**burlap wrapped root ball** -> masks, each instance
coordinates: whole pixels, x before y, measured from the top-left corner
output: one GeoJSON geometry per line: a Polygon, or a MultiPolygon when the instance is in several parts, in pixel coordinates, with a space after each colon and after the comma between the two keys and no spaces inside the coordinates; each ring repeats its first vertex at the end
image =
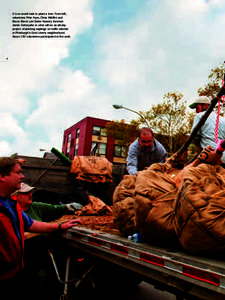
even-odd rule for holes
{"type": "Polygon", "coordinates": [[[219,253],[225,250],[225,170],[220,166],[214,166],[206,164],[202,164],[198,166],[189,168],[184,172],[175,204],[175,210],[174,227],[177,235],[183,247],[187,250],[193,253],[207,254],[212,253],[219,253]]]}
{"type": "Polygon", "coordinates": [[[134,233],[138,232],[138,228],[136,226],[134,208],[134,196],[136,179],[136,175],[125,175],[123,179],[120,183],[116,188],[113,195],[113,221],[116,228],[122,233],[126,235],[131,235],[134,233]]]}
{"type": "Polygon", "coordinates": [[[171,165],[166,163],[162,164],[157,163],[152,165],[146,170],[139,172],[136,180],[135,197],[135,201],[134,206],[135,210],[136,222],[144,239],[152,243],[156,243],[162,245],[166,245],[173,246],[179,244],[179,241],[175,233],[173,224],[174,214],[174,203],[177,191],[174,179],[178,171],[173,169],[171,165]]]}

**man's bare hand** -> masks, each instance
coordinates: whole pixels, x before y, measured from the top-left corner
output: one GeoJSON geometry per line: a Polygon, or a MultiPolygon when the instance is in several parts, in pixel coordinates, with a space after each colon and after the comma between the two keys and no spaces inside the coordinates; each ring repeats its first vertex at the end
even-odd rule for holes
{"type": "Polygon", "coordinates": [[[74,219],[72,220],[71,220],[65,223],[61,223],[63,224],[61,226],[62,230],[66,230],[70,228],[79,224],[82,224],[82,221],[79,219],[74,219]]]}

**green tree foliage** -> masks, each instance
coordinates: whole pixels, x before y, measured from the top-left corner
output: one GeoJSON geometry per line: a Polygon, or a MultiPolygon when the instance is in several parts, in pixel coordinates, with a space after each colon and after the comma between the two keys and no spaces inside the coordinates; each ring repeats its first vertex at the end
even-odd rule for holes
{"type": "MultiPolygon", "coordinates": [[[[224,79],[225,68],[224,64],[225,63],[221,64],[217,67],[213,69],[212,68],[208,77],[208,82],[204,87],[200,87],[198,90],[198,92],[199,96],[207,96],[211,98],[211,99],[214,98],[221,88],[222,84],[222,80],[224,79]]],[[[220,111],[221,115],[224,115],[225,111],[224,104],[223,107],[220,111]]]]}
{"type": "Polygon", "coordinates": [[[225,69],[225,68],[224,64],[220,64],[219,66],[213,69],[212,68],[208,77],[208,82],[203,88],[199,88],[198,91],[199,96],[207,96],[213,98],[219,91],[222,85],[222,81],[224,77],[225,69]]]}
{"type": "Polygon", "coordinates": [[[106,127],[107,131],[107,135],[112,137],[119,142],[117,143],[123,145],[128,145],[136,139],[138,130],[138,127],[134,125],[125,123],[125,120],[123,119],[120,121],[112,121],[107,123],[106,127]]]}
{"type": "MultiPolygon", "coordinates": [[[[194,115],[190,113],[187,109],[187,104],[185,100],[183,100],[183,95],[177,91],[172,93],[168,93],[164,95],[162,103],[156,105],[152,105],[151,109],[145,112],[141,111],[140,112],[148,121],[157,138],[165,147],[170,155],[177,151],[183,144],[187,136],[190,132],[191,127],[193,122],[194,115]]],[[[137,125],[143,124],[143,120],[140,118],[137,120],[132,120],[132,124],[137,125]]]]}

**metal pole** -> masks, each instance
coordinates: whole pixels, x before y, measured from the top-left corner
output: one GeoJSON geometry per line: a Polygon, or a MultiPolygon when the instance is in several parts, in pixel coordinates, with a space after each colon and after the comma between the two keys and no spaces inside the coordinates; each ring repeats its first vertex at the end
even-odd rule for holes
{"type": "Polygon", "coordinates": [[[68,285],[69,277],[70,261],[70,256],[67,257],[66,270],[65,278],[64,293],[64,297],[67,297],[68,293],[68,285]]]}
{"type": "Polygon", "coordinates": [[[147,127],[150,127],[147,120],[146,121],[145,117],[138,112],[134,110],[128,108],[121,105],[117,105],[115,104],[114,103],[113,108],[118,109],[124,109],[130,111],[139,115],[144,121],[146,123],[147,127]]]}

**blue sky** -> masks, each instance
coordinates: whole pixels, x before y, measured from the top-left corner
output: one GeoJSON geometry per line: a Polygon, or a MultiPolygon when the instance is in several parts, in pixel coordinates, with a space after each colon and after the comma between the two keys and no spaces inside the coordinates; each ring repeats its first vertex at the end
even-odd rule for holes
{"type": "Polygon", "coordinates": [[[21,155],[42,156],[40,148],[50,149],[54,147],[61,150],[64,130],[87,116],[116,120],[124,118],[127,122],[136,117],[133,113],[123,110],[113,110],[112,104],[120,104],[135,110],[147,110],[154,104],[160,103],[165,93],[179,91],[184,95],[184,99],[189,103],[196,97],[198,88],[205,84],[211,68],[215,67],[224,62],[225,39],[223,30],[225,26],[225,4],[224,0],[105,0],[10,0],[1,4],[0,47],[0,120],[1,124],[0,135],[0,156],[16,153],[21,155]],[[65,22],[69,28],[71,39],[32,39],[12,39],[10,34],[11,28],[11,12],[53,11],[59,12],[66,11],[65,22]],[[9,57],[8,62],[4,62],[4,57],[9,57]]]}

